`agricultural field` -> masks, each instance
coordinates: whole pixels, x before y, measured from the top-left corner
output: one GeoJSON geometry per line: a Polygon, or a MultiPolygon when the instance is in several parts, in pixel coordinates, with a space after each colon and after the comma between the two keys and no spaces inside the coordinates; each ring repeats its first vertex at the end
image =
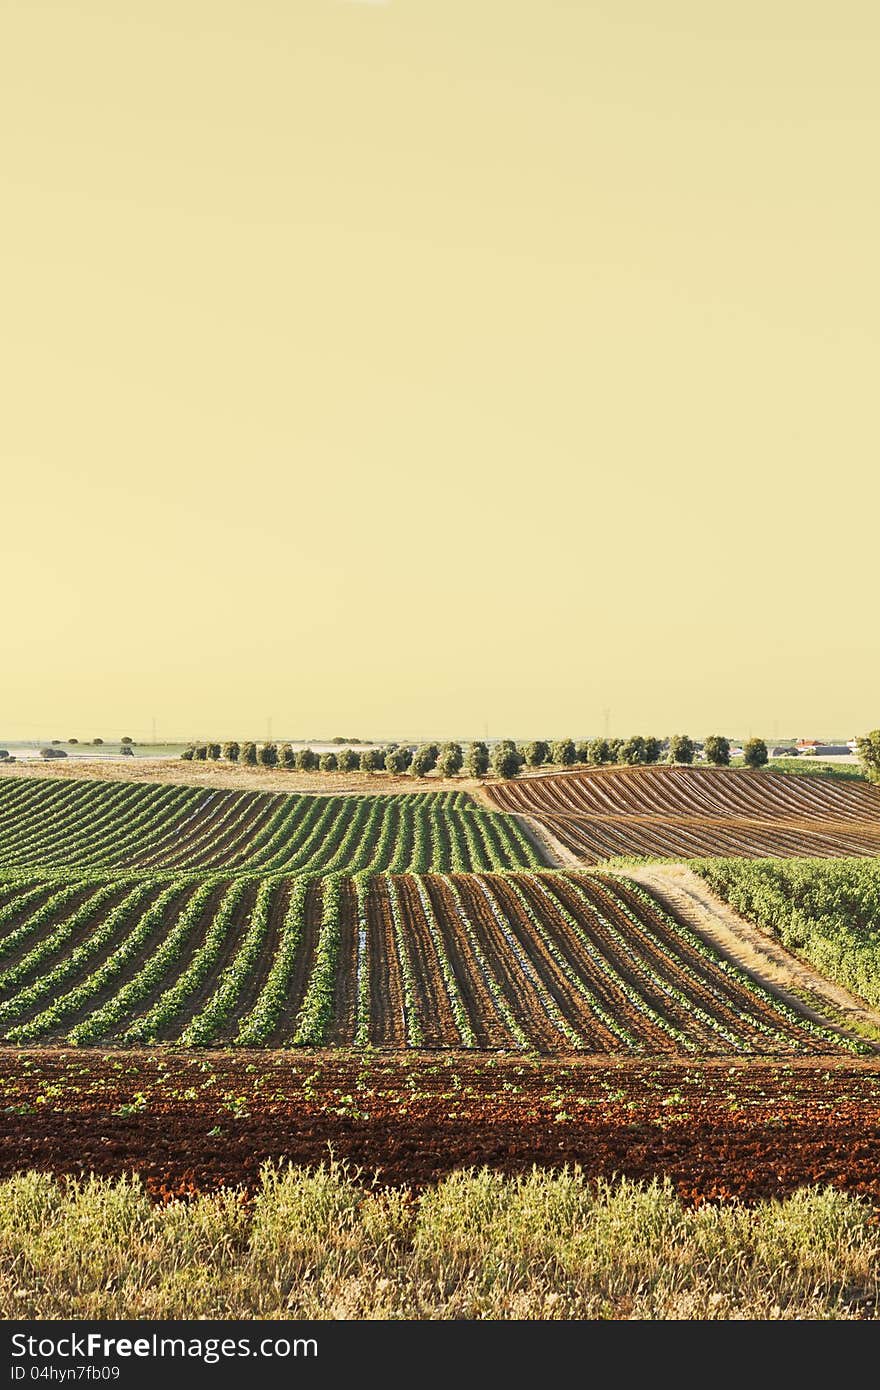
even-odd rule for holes
{"type": "Polygon", "coordinates": [[[677,872],[673,866],[589,868],[605,855],[688,854],[707,846],[717,856],[694,863],[703,881],[782,943],[869,1001],[878,893],[875,863],[866,858],[756,861],[740,857],[769,842],[784,856],[821,837],[823,856],[844,842],[866,856],[880,846],[880,793],[865,784],[708,769],[648,768],[534,776],[467,791],[311,795],[263,787],[15,775],[0,779],[0,1180],[29,1168],[61,1177],[95,1173],[108,1182],[136,1172],[149,1200],[204,1198],[231,1184],[260,1200],[262,1164],[290,1161],[312,1171],[331,1155],[352,1165],[350,1181],[426,1191],[460,1170],[487,1166],[510,1175],[578,1167],[584,1184],[615,1177],[671,1183],[669,1200],[687,1205],[783,1197],[812,1182],[880,1202],[880,1033],[830,990],[802,988],[727,946],[650,877],[677,872]],[[867,966],[848,973],[819,938],[867,966]]]}
{"type": "Polygon", "coordinates": [[[693,868],[704,877],[708,884],[738,911],[823,972],[874,1005],[880,1007],[880,861],[854,859],[826,860],[763,860],[748,862],[717,859],[694,863],[693,868]]]}
{"type": "Polygon", "coordinates": [[[637,885],[616,878],[536,872],[294,878],[278,875],[24,878],[7,882],[0,897],[0,1036],[6,1043],[65,1042],[79,1045],[314,1046],[465,1049],[643,1055],[822,1054],[871,1049],[813,1011],[783,999],[726,959],[637,885]]]}
{"type": "Polygon", "coordinates": [[[262,1163],[281,1159],[314,1167],[333,1154],[361,1173],[361,1186],[372,1189],[377,1171],[384,1185],[422,1188],[459,1169],[488,1166],[507,1174],[577,1167],[586,1179],[623,1177],[642,1182],[665,1174],[686,1203],[782,1197],[808,1184],[832,1185],[880,1203],[880,1059],[851,1057],[711,1058],[544,1057],[493,1053],[304,1051],[4,1049],[0,1050],[0,1099],[6,1136],[0,1155],[0,1179],[30,1168],[61,1175],[82,1170],[111,1178],[136,1170],[153,1197],[191,1196],[242,1184],[249,1193],[259,1189],[262,1163]]]}
{"type": "Polygon", "coordinates": [[[880,788],[855,779],[797,777],[768,771],[660,766],[554,774],[486,786],[485,799],[500,810],[534,818],[572,855],[586,865],[615,857],[646,857],[684,859],[713,856],[738,857],[827,857],[880,855],[880,788]]]}
{"type": "Polygon", "coordinates": [[[0,870],[19,867],[217,870],[301,873],[320,875],[443,870],[462,871],[533,867],[541,863],[538,853],[513,817],[484,809],[463,792],[435,792],[365,797],[203,789],[178,785],[38,779],[0,779],[0,870]]]}
{"type": "MultiPolygon", "coordinates": [[[[250,1195],[228,1190],[155,1200],[141,1178],[95,1177],[73,1183],[36,1170],[0,1182],[0,1317],[17,1319],[408,1319],[476,1320],[499,1319],[854,1319],[875,1318],[880,1300],[880,1240],[871,1206],[858,1193],[812,1189],[746,1203],[737,1200],[686,1202],[669,1180],[647,1182],[538,1167],[511,1175],[487,1170],[450,1172],[418,1190],[366,1187],[357,1172],[338,1160],[294,1168],[267,1160],[252,1177],[250,1195]]],[[[373,1131],[388,1133],[387,1104],[420,1112],[412,1133],[438,1134],[444,1097],[396,1091],[379,1103],[373,1131]]],[[[540,1097],[518,1108],[515,1096],[509,1112],[527,1111],[547,1134],[559,1132],[552,1110],[540,1097]]],[[[296,1092],[296,1120],[314,1113],[316,1092],[275,1075],[274,1087],[296,1092]]],[[[770,1142],[758,1157],[776,1167],[779,1147],[770,1142]]],[[[95,1110],[92,1123],[117,1134],[103,1113],[95,1110]]],[[[509,1124],[505,1136],[515,1148],[521,1131],[509,1124]]],[[[659,1117],[643,1108],[649,1132],[659,1117]]],[[[267,1127],[253,1126],[258,1147],[267,1127]]],[[[450,1081],[473,1091],[456,1072],[450,1081]]],[[[664,1132],[684,1129],[671,1120],[664,1132]]]]}

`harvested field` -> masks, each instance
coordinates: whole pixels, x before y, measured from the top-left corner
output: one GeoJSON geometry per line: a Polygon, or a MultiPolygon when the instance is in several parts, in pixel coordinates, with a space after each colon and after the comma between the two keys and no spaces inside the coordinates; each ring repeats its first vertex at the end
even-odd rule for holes
{"type": "Polygon", "coordinates": [[[764,857],[880,855],[880,789],[863,782],[788,776],[778,772],[738,769],[657,766],[558,773],[487,785],[482,798],[502,810],[529,816],[586,865],[619,855],[682,859],[707,856],[764,857]]]}
{"type": "Polygon", "coordinates": [[[508,1174],[578,1164],[586,1177],[669,1178],[685,1201],[781,1196],[807,1184],[827,1184],[880,1201],[880,1061],[844,1059],[743,1060],[541,1058],[502,1055],[264,1052],[259,1057],[210,1052],[88,1052],[61,1050],[0,1051],[0,1177],[31,1168],[63,1175],[139,1173],[155,1198],[202,1192],[240,1183],[255,1191],[261,1165],[268,1158],[315,1166],[332,1155],[363,1168],[364,1181],[424,1186],[459,1168],[485,1164],[508,1174]]]}
{"type": "Polygon", "coordinates": [[[625,879],[545,872],[495,874],[380,875],[358,880],[267,875],[234,876],[104,875],[34,886],[27,877],[0,910],[0,1036],[6,1043],[144,1044],[272,1046],[338,1044],[418,1049],[518,1049],[522,1051],[694,1055],[808,1055],[872,1047],[839,1029],[832,1010],[819,1014],[723,956],[700,930],[663,908],[652,893],[625,879]]]}

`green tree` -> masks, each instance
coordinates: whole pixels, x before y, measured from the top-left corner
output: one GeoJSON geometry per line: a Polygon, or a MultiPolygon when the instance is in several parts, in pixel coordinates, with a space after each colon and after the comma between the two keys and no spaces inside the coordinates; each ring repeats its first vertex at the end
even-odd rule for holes
{"type": "Polygon", "coordinates": [[[385,768],[389,773],[396,774],[400,774],[406,770],[407,763],[405,750],[398,747],[388,748],[384,761],[385,768]]]}
{"type": "Polygon", "coordinates": [[[360,756],[358,752],[348,746],[339,750],[337,757],[337,761],[338,769],[343,772],[350,772],[359,769],[360,765],[360,756]]]}
{"type": "Polygon", "coordinates": [[[568,738],[554,741],[551,748],[552,763],[559,766],[572,766],[576,760],[576,750],[573,740],[568,738]]]}
{"type": "Polygon", "coordinates": [[[696,744],[689,734],[672,734],[669,743],[669,757],[670,763],[692,763],[696,757],[696,744]]]}
{"type": "Polygon", "coordinates": [[[880,728],[856,739],[856,748],[862,768],[869,779],[876,782],[880,782],[880,728]]]}
{"type": "Polygon", "coordinates": [[[687,734],[679,734],[671,737],[669,741],[669,759],[670,763],[692,764],[697,750],[694,742],[687,734]]]}
{"type": "Polygon", "coordinates": [[[743,754],[745,765],[751,768],[758,768],[766,765],[768,758],[768,751],[766,743],[763,739],[755,737],[748,740],[744,745],[743,754]]]}
{"type": "Polygon", "coordinates": [[[620,738],[614,738],[608,741],[608,757],[607,761],[612,764],[619,764],[622,760],[622,752],[624,745],[624,741],[620,738]]]}
{"type": "Polygon", "coordinates": [[[424,744],[417,748],[412,760],[410,769],[414,776],[425,776],[436,767],[438,755],[436,745],[424,744]]]}
{"type": "Polygon", "coordinates": [[[207,755],[210,760],[219,760],[221,756],[221,746],[219,742],[209,742],[207,745],[207,755]]]}
{"type": "Polygon", "coordinates": [[[704,751],[707,761],[717,766],[728,766],[730,761],[730,743],[726,737],[718,735],[710,735],[705,739],[704,751]]]}
{"type": "Polygon", "coordinates": [[[279,749],[279,760],[282,767],[289,770],[295,768],[295,754],[290,742],[284,742],[279,749]]]}
{"type": "Polygon", "coordinates": [[[379,769],[384,764],[384,756],[381,749],[375,748],[365,748],[361,754],[361,770],[365,772],[371,773],[379,769]]]}
{"type": "Polygon", "coordinates": [[[183,749],[180,755],[181,759],[189,761],[194,759],[195,751],[194,745],[190,745],[183,749]]]}
{"type": "Polygon", "coordinates": [[[295,762],[297,770],[309,772],[316,770],[318,766],[318,755],[310,748],[300,748],[295,755],[295,762]]]}
{"type": "Polygon", "coordinates": [[[443,776],[453,776],[460,772],[464,763],[464,757],[462,747],[458,742],[451,741],[444,743],[440,750],[437,766],[443,776]]]}
{"type": "Polygon", "coordinates": [[[548,760],[550,751],[547,743],[541,739],[528,742],[523,746],[522,753],[526,764],[530,767],[536,767],[544,765],[548,760]]]}
{"type": "Polygon", "coordinates": [[[223,746],[222,751],[223,758],[231,762],[237,762],[240,756],[241,750],[239,743],[235,740],[226,742],[223,746]]]}
{"type": "Polygon", "coordinates": [[[662,742],[657,737],[649,736],[644,739],[644,760],[646,764],[654,764],[658,762],[662,751],[662,742]]]}
{"type": "Polygon", "coordinates": [[[610,761],[610,751],[607,739],[599,737],[590,741],[588,747],[588,761],[593,764],[600,765],[610,761]]]}
{"type": "Polygon", "coordinates": [[[471,777],[479,778],[485,776],[489,767],[489,756],[486,744],[481,741],[474,741],[469,746],[466,757],[465,764],[466,770],[471,777]]]}
{"type": "Polygon", "coordinates": [[[492,769],[496,776],[503,778],[510,778],[516,775],[521,765],[519,753],[514,743],[508,739],[498,743],[493,747],[490,760],[492,769]]]}
{"type": "Polygon", "coordinates": [[[464,763],[464,755],[460,744],[452,741],[443,745],[438,756],[437,767],[443,777],[452,777],[460,772],[464,763]]]}
{"type": "Polygon", "coordinates": [[[252,741],[245,741],[241,747],[241,760],[244,764],[253,766],[257,764],[257,751],[256,744],[252,741]]]}
{"type": "Polygon", "coordinates": [[[588,740],[582,740],[575,743],[576,762],[582,764],[586,764],[590,762],[589,751],[590,746],[588,740]]]}
{"type": "Polygon", "coordinates": [[[194,746],[194,760],[203,761],[207,760],[207,744],[198,744],[194,746]]]}
{"type": "Polygon", "coordinates": [[[278,752],[277,745],[273,742],[267,742],[260,747],[258,758],[259,763],[264,766],[273,767],[277,765],[278,759],[278,752]]]}
{"type": "Polygon", "coordinates": [[[338,761],[336,753],[331,751],[326,751],[320,756],[319,763],[319,767],[322,772],[331,772],[338,770],[338,761]]]}
{"type": "Polygon", "coordinates": [[[621,761],[626,764],[633,765],[645,763],[645,739],[641,736],[632,736],[623,743],[620,754],[621,761]]]}

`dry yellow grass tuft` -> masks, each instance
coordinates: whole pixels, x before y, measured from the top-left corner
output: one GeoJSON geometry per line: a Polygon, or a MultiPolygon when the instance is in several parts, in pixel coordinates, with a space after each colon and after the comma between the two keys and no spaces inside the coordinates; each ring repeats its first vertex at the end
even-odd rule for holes
{"type": "Polygon", "coordinates": [[[153,1207],[137,1180],[92,1179],[64,1188],[48,1175],[29,1173],[0,1184],[0,1314],[8,1318],[311,1318],[320,1319],[863,1318],[877,1315],[880,1239],[871,1206],[837,1191],[812,1189],[752,1208],[734,1204],[684,1208],[667,1183],[587,1185],[575,1171],[510,1178],[485,1170],[457,1173],[417,1197],[408,1191],[364,1189],[338,1164],[311,1171],[267,1167],[252,1205],[234,1191],[153,1207]]]}

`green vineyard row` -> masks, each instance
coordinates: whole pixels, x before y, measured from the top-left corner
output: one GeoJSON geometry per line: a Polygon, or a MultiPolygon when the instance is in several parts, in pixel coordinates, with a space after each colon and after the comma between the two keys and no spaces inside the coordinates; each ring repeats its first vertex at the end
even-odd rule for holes
{"type": "Polygon", "coordinates": [[[730,905],[824,973],[880,1008],[880,860],[844,857],[840,859],[770,859],[750,861],[715,859],[696,861],[693,866],[730,905]]]}

